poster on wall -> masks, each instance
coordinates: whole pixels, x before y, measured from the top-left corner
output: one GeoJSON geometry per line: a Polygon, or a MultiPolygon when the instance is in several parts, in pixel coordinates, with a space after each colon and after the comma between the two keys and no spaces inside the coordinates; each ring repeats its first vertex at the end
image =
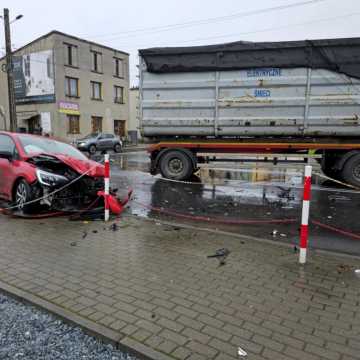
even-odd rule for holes
{"type": "Polygon", "coordinates": [[[14,86],[16,102],[17,104],[38,103],[48,103],[55,102],[55,88],[54,71],[53,50],[44,50],[46,51],[35,52],[19,56],[14,56],[13,59],[14,86]]]}

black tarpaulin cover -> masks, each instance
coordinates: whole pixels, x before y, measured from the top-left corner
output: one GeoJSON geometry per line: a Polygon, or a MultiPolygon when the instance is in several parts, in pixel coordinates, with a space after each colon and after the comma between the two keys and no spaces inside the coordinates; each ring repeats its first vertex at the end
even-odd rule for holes
{"type": "Polygon", "coordinates": [[[326,69],[342,73],[360,79],[360,38],[343,38],[341,39],[333,39],[275,42],[246,42],[242,41],[230,43],[206,46],[152,48],[139,50],[140,55],[145,61],[148,72],[159,73],[193,72],[235,70],[254,68],[285,68],[308,67],[315,69],[326,69]]]}

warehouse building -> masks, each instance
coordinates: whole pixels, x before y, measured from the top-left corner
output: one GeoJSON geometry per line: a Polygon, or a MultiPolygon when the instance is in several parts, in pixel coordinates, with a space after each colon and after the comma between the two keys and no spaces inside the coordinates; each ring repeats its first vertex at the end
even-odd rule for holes
{"type": "MultiPolygon", "coordinates": [[[[94,132],[105,132],[114,133],[122,137],[127,136],[127,125],[129,117],[129,54],[118,50],[56,31],[52,31],[15,51],[13,58],[14,69],[16,108],[19,131],[48,134],[69,141],[94,132]]],[[[0,129],[9,129],[9,111],[6,73],[0,71],[0,129]]],[[[4,57],[0,62],[0,68],[5,62],[4,57]]]]}

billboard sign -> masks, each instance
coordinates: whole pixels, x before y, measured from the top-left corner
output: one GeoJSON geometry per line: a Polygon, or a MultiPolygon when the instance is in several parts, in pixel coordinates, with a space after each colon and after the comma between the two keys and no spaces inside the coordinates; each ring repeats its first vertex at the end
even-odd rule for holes
{"type": "Polygon", "coordinates": [[[48,103],[55,102],[55,92],[54,69],[53,51],[51,50],[42,51],[13,57],[13,63],[14,85],[16,102],[17,104],[40,103],[48,103]]]}
{"type": "Polygon", "coordinates": [[[63,101],[59,101],[59,105],[58,103],[59,108],[59,112],[62,113],[69,115],[80,115],[79,106],[79,104],[71,102],[63,101]]]}

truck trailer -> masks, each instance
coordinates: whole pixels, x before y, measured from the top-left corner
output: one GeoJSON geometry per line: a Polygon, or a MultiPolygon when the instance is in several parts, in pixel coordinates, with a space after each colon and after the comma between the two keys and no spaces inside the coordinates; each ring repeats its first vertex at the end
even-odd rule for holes
{"type": "Polygon", "coordinates": [[[151,160],[151,170],[153,174],[160,172],[166,178],[181,180],[189,179],[201,163],[219,160],[217,154],[247,154],[251,153],[272,154],[272,158],[286,154],[294,154],[308,161],[310,153],[319,161],[325,174],[360,187],[360,38],[348,38],[279,42],[238,42],[208,46],[157,48],[139,50],[140,59],[139,110],[141,134],[154,142],[149,148],[151,160]]]}

